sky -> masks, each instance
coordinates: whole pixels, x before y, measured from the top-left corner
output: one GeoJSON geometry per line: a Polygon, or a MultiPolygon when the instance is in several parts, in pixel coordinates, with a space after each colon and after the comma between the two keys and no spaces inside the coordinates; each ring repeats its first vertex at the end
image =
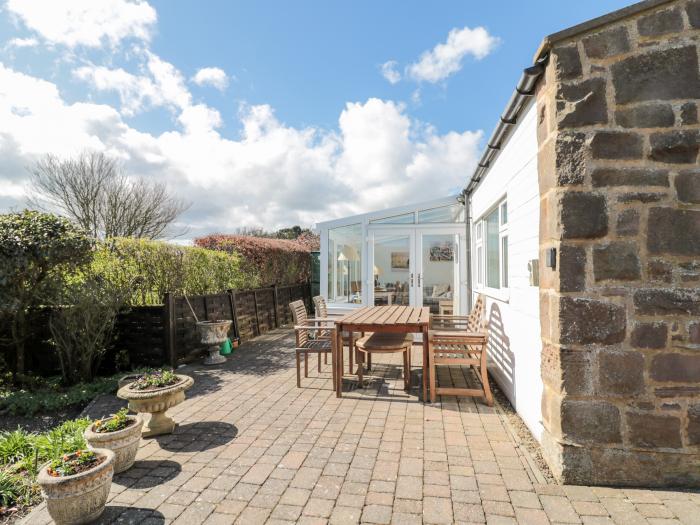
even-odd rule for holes
{"type": "Polygon", "coordinates": [[[456,194],[463,188],[522,71],[530,65],[543,36],[632,3],[618,0],[567,1],[377,0],[332,1],[74,0],[0,0],[0,213],[27,207],[29,168],[47,153],[67,158],[89,149],[117,158],[128,175],[166,183],[171,192],[191,203],[175,227],[188,229],[185,239],[245,227],[273,229],[297,224],[308,227],[319,221],[456,194]]]}

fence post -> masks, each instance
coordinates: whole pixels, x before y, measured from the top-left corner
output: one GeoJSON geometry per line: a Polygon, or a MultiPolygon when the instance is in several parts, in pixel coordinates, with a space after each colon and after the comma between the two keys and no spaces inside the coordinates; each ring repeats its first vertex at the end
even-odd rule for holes
{"type": "Polygon", "coordinates": [[[279,320],[278,303],[278,291],[277,284],[273,284],[273,294],[274,310],[275,324],[275,328],[279,328],[280,326],[279,320]]]}
{"type": "Polygon", "coordinates": [[[173,294],[170,292],[166,292],[164,298],[164,325],[165,359],[174,370],[177,366],[177,358],[175,346],[175,303],[173,294]]]}
{"type": "Polygon", "coordinates": [[[227,292],[229,299],[229,304],[230,306],[234,337],[240,339],[240,334],[238,328],[238,323],[236,314],[235,297],[235,293],[233,289],[229,289],[227,292]]]}
{"type": "Polygon", "coordinates": [[[260,324],[259,313],[257,297],[257,293],[255,289],[253,289],[254,306],[255,312],[256,327],[256,331],[255,335],[258,336],[261,334],[260,324]]]}

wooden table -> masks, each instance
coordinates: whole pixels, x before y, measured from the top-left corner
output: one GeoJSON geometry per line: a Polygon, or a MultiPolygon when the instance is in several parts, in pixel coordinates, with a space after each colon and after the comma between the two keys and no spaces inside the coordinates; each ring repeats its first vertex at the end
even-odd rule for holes
{"type": "Polygon", "coordinates": [[[389,306],[374,306],[359,309],[347,315],[336,321],[337,335],[337,342],[333,359],[333,365],[336,371],[336,396],[341,398],[342,392],[343,362],[343,332],[348,332],[350,335],[348,344],[350,352],[354,352],[353,332],[360,332],[419,333],[423,333],[423,400],[427,402],[428,360],[428,332],[430,317],[429,307],[389,306]]]}

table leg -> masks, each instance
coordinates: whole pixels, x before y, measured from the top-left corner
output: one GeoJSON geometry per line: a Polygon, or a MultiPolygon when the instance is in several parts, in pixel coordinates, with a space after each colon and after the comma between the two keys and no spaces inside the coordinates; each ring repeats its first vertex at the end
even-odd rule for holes
{"type": "Polygon", "coordinates": [[[349,331],[348,343],[349,349],[349,374],[353,374],[355,348],[354,347],[354,338],[353,340],[354,333],[351,331],[349,331]]]}
{"type": "Polygon", "coordinates": [[[342,326],[338,326],[337,329],[336,357],[335,362],[332,364],[335,368],[335,381],[336,397],[341,397],[342,389],[343,365],[343,347],[342,326]]]}
{"type": "Polygon", "coordinates": [[[422,366],[423,370],[422,378],[423,386],[422,384],[423,392],[423,401],[425,404],[428,400],[427,384],[428,382],[428,369],[429,371],[428,362],[429,351],[428,342],[428,328],[427,326],[422,329],[423,347],[423,362],[422,366]]]}

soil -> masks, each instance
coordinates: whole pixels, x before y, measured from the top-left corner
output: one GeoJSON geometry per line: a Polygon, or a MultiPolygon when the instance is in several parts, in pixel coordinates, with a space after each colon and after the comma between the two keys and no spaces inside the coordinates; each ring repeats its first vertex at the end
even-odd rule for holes
{"type": "MultiPolygon", "coordinates": [[[[91,469],[99,465],[105,461],[107,457],[99,457],[99,456],[89,462],[85,463],[79,464],[75,467],[75,470],[70,476],[76,475],[91,469]]],[[[53,477],[69,477],[67,476],[56,475],[54,474],[49,474],[53,477]]]]}
{"type": "Polygon", "coordinates": [[[143,389],[136,389],[130,386],[129,385],[129,389],[130,391],[139,392],[148,392],[157,391],[157,390],[176,385],[182,382],[182,381],[179,377],[177,380],[171,383],[164,385],[156,387],[151,387],[143,389]]]}
{"type": "Polygon", "coordinates": [[[96,433],[105,434],[113,432],[117,432],[125,429],[131,426],[136,423],[136,421],[131,419],[127,419],[126,425],[121,428],[118,429],[113,431],[95,430],[96,433]]]}

